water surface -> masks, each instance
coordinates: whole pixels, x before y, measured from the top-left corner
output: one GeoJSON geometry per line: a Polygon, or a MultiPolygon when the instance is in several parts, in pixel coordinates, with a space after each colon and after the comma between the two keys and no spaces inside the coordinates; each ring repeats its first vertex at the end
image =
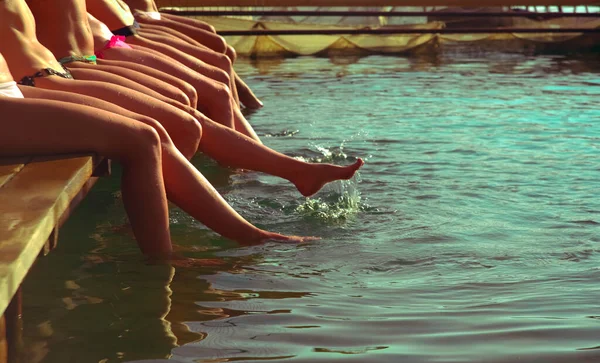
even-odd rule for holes
{"type": "Polygon", "coordinates": [[[124,220],[116,178],[102,181],[65,227],[57,250],[37,264],[25,287],[25,340],[30,362],[121,362],[158,359],[173,362],[271,361],[276,362],[600,362],[600,202],[597,195],[600,166],[600,110],[600,62],[596,59],[495,54],[424,59],[374,56],[362,58],[301,58],[239,63],[238,70],[267,106],[247,116],[268,146],[306,160],[347,164],[362,156],[367,162],[353,181],[333,183],[311,199],[302,198],[289,182],[270,176],[226,170],[199,156],[195,162],[241,214],[261,227],[286,233],[320,235],[322,241],[298,246],[275,244],[243,248],[212,233],[179,210],[172,208],[173,239],[179,251],[189,257],[214,259],[218,265],[175,267],[148,265],[142,260],[124,220]]]}

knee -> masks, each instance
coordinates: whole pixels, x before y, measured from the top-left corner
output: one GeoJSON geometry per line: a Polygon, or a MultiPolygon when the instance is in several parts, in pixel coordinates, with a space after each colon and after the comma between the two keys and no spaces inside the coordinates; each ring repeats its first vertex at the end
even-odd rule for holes
{"type": "Polygon", "coordinates": [[[218,33],[216,32],[216,28],[213,26],[209,24],[206,24],[206,30],[214,34],[218,33]]]}
{"type": "Polygon", "coordinates": [[[160,162],[161,156],[161,139],[158,132],[151,125],[140,125],[128,138],[128,144],[130,147],[121,160],[124,164],[134,163],[140,160],[147,162],[153,160],[156,162],[160,162]]]}
{"type": "Polygon", "coordinates": [[[217,66],[224,71],[229,75],[233,69],[233,65],[231,59],[225,54],[217,54],[216,63],[217,66]]]}
{"type": "MultiPolygon", "coordinates": [[[[202,128],[200,123],[197,119],[187,113],[182,126],[175,135],[171,135],[173,142],[177,148],[186,158],[190,159],[197,152],[202,136],[202,128]]],[[[190,113],[195,111],[190,109],[190,113]]]]}
{"type": "Polygon", "coordinates": [[[178,102],[186,106],[191,106],[191,101],[188,95],[182,90],[178,89],[178,91],[177,92],[172,94],[171,97],[173,100],[178,102]]]}
{"type": "Polygon", "coordinates": [[[227,45],[227,49],[225,54],[226,54],[232,64],[233,63],[235,62],[237,58],[237,54],[235,50],[231,45],[227,45]]]}
{"type": "Polygon", "coordinates": [[[223,36],[217,35],[215,34],[213,43],[213,50],[223,54],[227,51],[227,45],[226,41],[223,36]]]}
{"type": "Polygon", "coordinates": [[[141,121],[146,125],[150,127],[155,131],[158,136],[161,143],[163,144],[172,142],[170,136],[167,131],[162,124],[161,124],[156,120],[148,117],[144,117],[141,121]]]}
{"type": "Polygon", "coordinates": [[[187,96],[190,102],[190,106],[196,109],[198,100],[198,95],[196,89],[190,84],[186,82],[181,86],[183,91],[187,96]]]}
{"type": "Polygon", "coordinates": [[[212,85],[210,92],[214,101],[215,105],[222,107],[229,105],[231,98],[231,93],[230,89],[227,84],[216,82],[212,85]]]}
{"type": "Polygon", "coordinates": [[[228,73],[224,70],[220,68],[213,68],[212,77],[214,80],[227,86],[228,85],[230,84],[230,78],[229,73],[228,73]]]}

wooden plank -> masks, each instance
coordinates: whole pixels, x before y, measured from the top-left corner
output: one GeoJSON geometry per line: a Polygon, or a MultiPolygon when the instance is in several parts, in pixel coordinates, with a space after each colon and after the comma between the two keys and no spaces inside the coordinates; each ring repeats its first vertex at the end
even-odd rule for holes
{"type": "Polygon", "coordinates": [[[269,6],[274,7],[299,6],[339,6],[343,7],[362,6],[368,7],[379,6],[449,6],[479,7],[510,6],[534,6],[557,5],[565,6],[582,5],[594,5],[600,2],[597,0],[488,0],[484,1],[478,0],[156,0],[156,3],[159,8],[164,7],[223,7],[230,6],[253,7],[269,6]]]}
{"type": "Polygon", "coordinates": [[[62,156],[51,160],[43,159],[35,159],[24,167],[0,188],[0,312],[4,312],[40,252],[63,214],[69,210],[71,202],[86,184],[93,172],[94,163],[92,156],[83,156],[66,159],[62,156]]]}
{"type": "Polygon", "coordinates": [[[19,172],[23,168],[25,164],[32,159],[29,157],[7,157],[0,159],[0,188],[19,172]]]}

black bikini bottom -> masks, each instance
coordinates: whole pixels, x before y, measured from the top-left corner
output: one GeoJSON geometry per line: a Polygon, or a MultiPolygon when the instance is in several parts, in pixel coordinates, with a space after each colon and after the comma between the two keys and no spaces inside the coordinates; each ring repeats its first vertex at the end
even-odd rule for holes
{"type": "Polygon", "coordinates": [[[73,79],[73,77],[68,69],[63,66],[63,73],[50,68],[45,68],[31,76],[26,76],[21,79],[18,83],[22,85],[35,87],[35,79],[38,78],[54,75],[67,79],[73,79]]]}

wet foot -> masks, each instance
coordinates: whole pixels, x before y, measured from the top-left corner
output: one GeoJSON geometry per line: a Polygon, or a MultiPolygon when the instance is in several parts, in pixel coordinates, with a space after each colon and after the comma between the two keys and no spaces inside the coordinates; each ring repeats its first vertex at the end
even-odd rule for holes
{"type": "Polygon", "coordinates": [[[263,103],[259,99],[254,97],[250,98],[240,97],[240,102],[247,108],[253,110],[259,109],[263,107],[263,103]]]}
{"type": "Polygon", "coordinates": [[[330,164],[313,164],[315,169],[314,171],[303,175],[295,181],[292,181],[302,195],[308,197],[316,193],[327,183],[338,180],[346,180],[352,178],[358,169],[365,163],[360,157],[355,163],[347,166],[338,166],[330,164]]]}
{"type": "Polygon", "coordinates": [[[246,108],[254,110],[262,108],[263,104],[254,94],[247,86],[240,86],[240,84],[236,83],[237,88],[238,92],[238,96],[240,101],[246,108]]]}
{"type": "Polygon", "coordinates": [[[320,237],[310,236],[294,236],[286,235],[278,233],[265,231],[261,231],[258,235],[253,238],[246,239],[238,241],[241,245],[250,246],[263,244],[269,242],[296,244],[301,243],[313,241],[322,239],[320,237]]]}
{"type": "Polygon", "coordinates": [[[301,243],[313,241],[322,239],[320,237],[310,236],[293,236],[285,235],[277,233],[273,233],[271,232],[267,238],[262,241],[263,243],[265,242],[272,241],[280,243],[301,243]]]}

